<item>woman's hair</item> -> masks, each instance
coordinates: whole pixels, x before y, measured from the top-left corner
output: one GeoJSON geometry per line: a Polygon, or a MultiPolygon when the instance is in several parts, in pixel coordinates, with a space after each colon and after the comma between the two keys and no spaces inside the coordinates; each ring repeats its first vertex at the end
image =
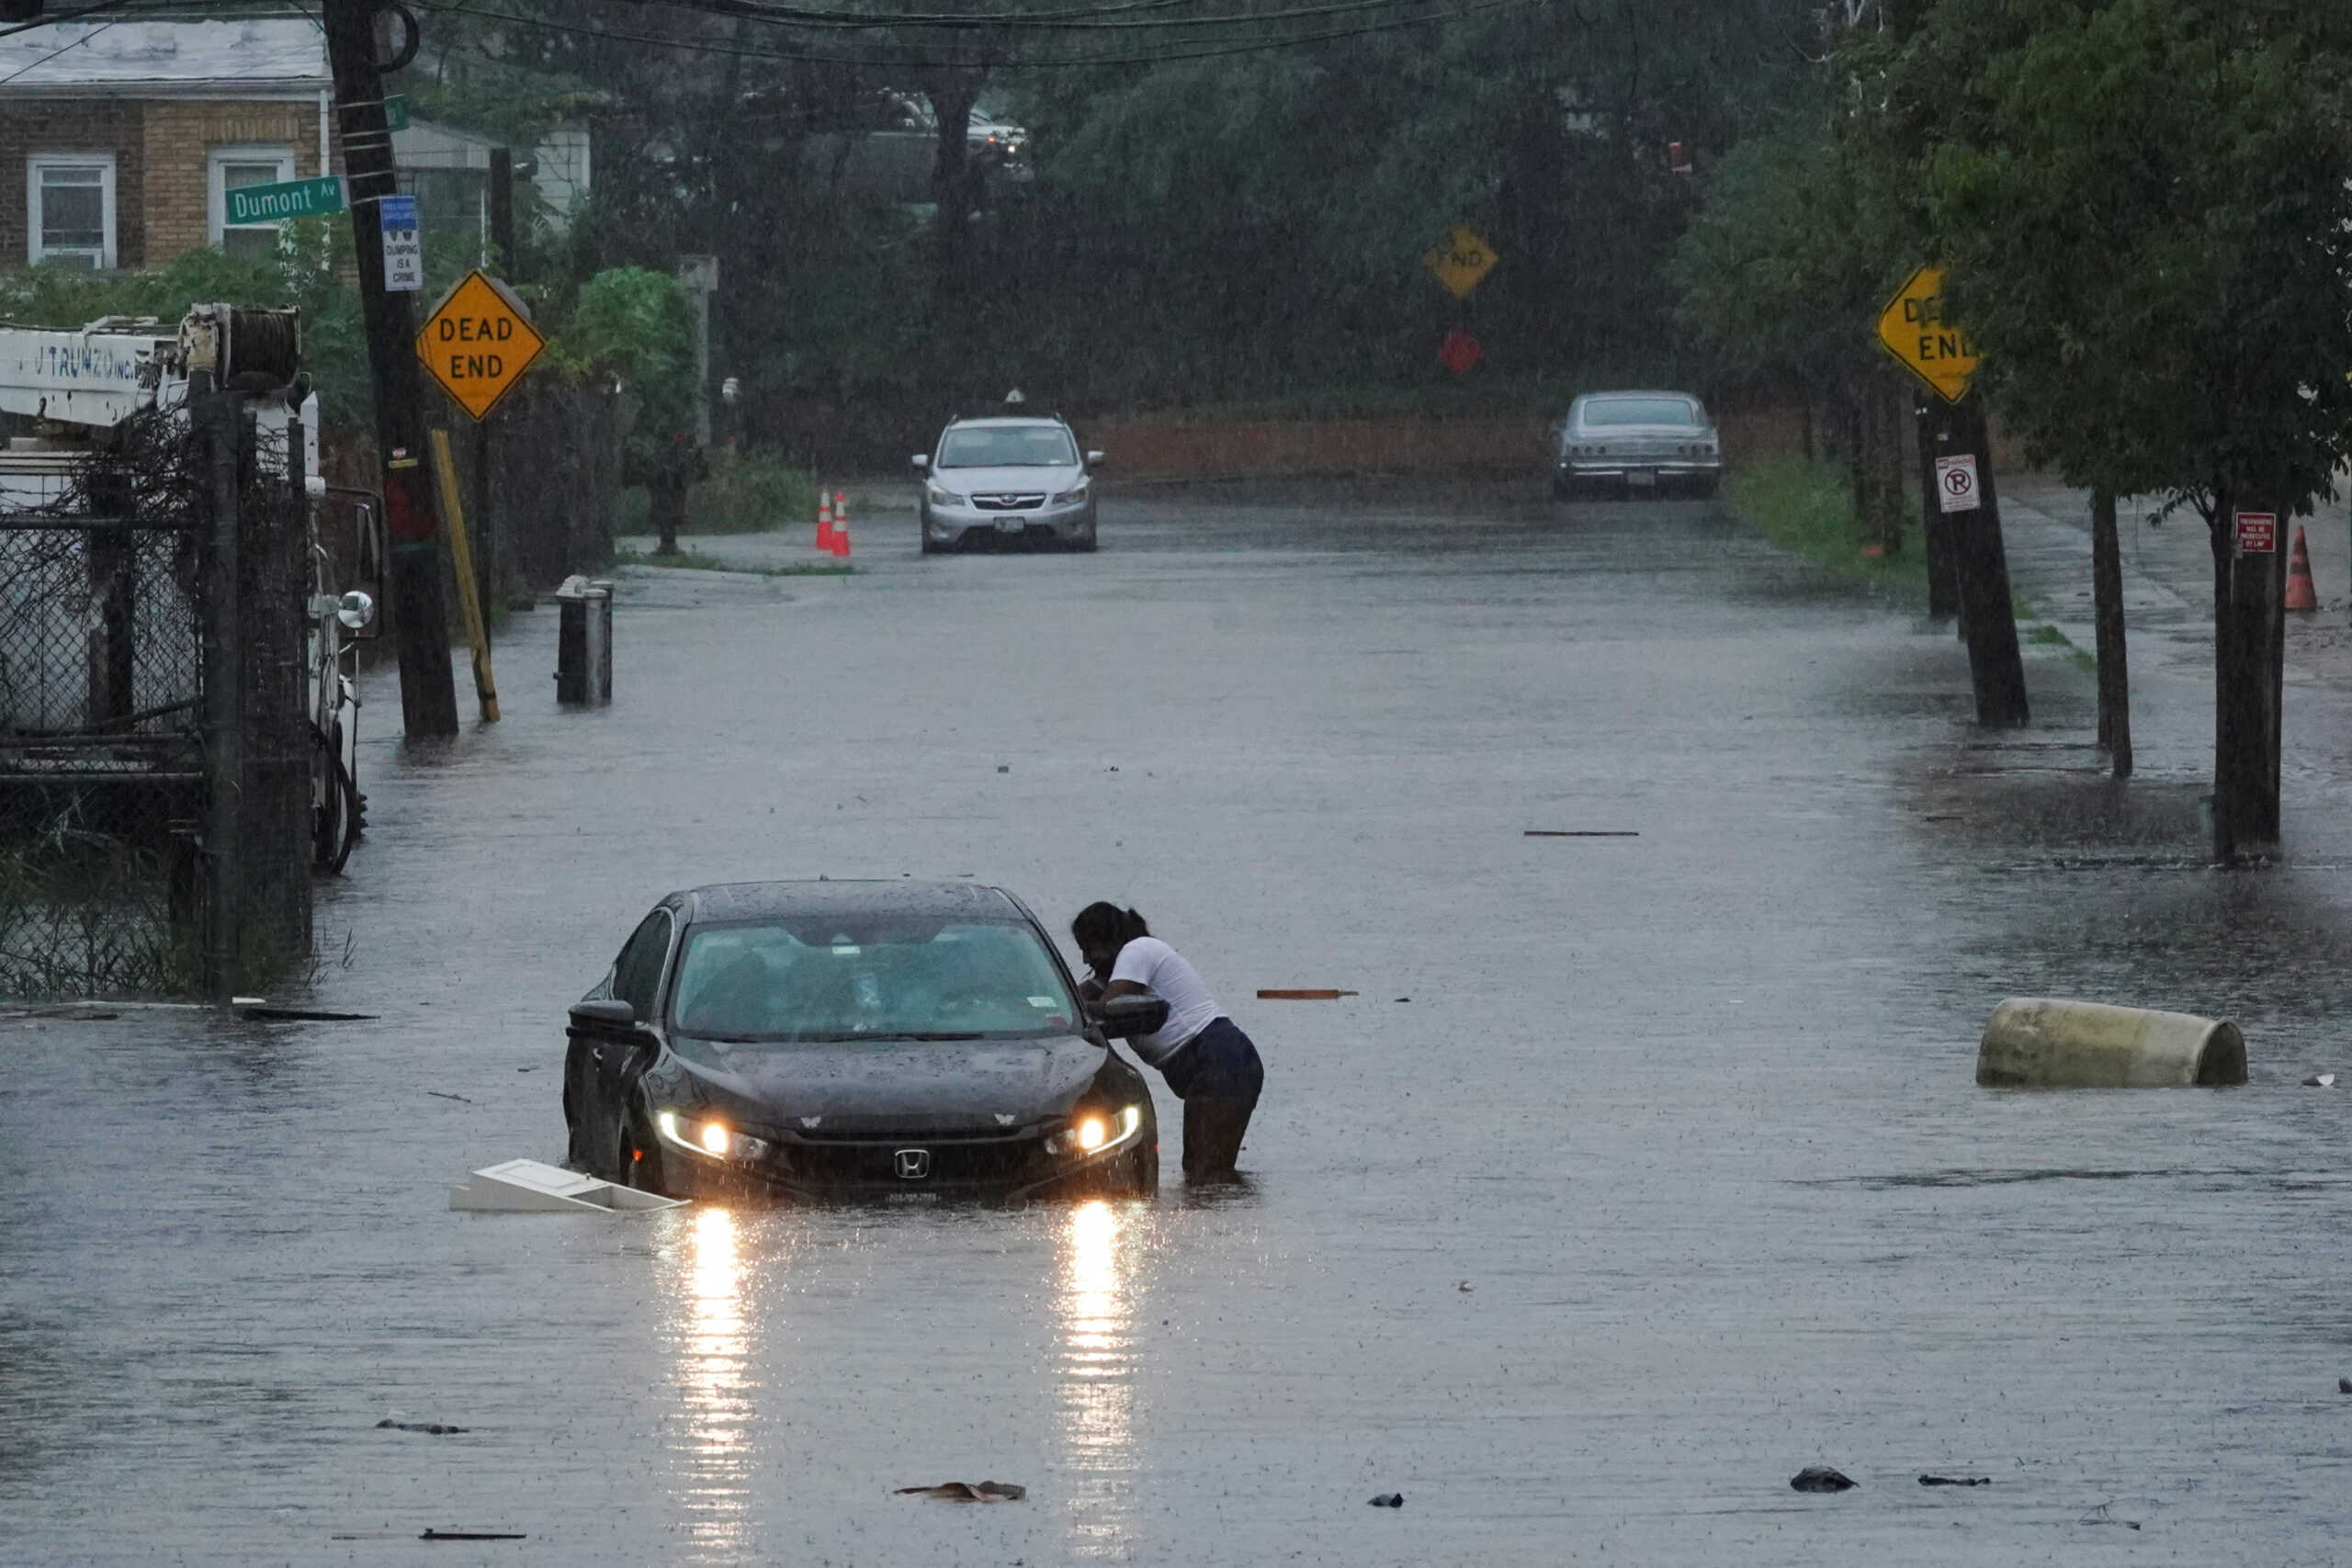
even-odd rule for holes
{"type": "Polygon", "coordinates": [[[1071,932],[1082,949],[1100,947],[1118,948],[1129,942],[1150,934],[1143,917],[1132,908],[1122,908],[1109,902],[1098,901],[1082,909],[1072,922],[1071,932]]]}

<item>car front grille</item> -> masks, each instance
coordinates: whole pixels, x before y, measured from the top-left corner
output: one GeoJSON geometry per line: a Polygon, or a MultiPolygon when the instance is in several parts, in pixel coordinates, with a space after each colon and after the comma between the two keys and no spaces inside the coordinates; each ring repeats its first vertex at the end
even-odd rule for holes
{"type": "Polygon", "coordinates": [[[1038,508],[1046,503],[1046,496],[1042,492],[1023,493],[976,494],[971,498],[976,508],[987,511],[1019,511],[1038,508]]]}
{"type": "Polygon", "coordinates": [[[828,1136],[804,1134],[788,1137],[775,1145],[775,1174],[793,1185],[804,1187],[883,1189],[912,1192],[945,1189],[989,1189],[1017,1186],[1050,1174],[1041,1138],[1033,1130],[1013,1137],[976,1137],[967,1133],[918,1131],[879,1135],[870,1129],[828,1136]],[[899,1174],[898,1156],[907,1150],[922,1150],[928,1156],[926,1175],[911,1178],[899,1174]]]}

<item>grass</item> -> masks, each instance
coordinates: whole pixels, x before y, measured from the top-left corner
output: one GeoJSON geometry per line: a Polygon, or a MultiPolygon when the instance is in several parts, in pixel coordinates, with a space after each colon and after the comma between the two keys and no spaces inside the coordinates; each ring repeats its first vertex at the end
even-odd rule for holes
{"type": "Polygon", "coordinates": [[[1873,541],[1866,538],[1853,509],[1850,483],[1844,470],[1830,462],[1789,457],[1767,458],[1739,468],[1727,479],[1724,496],[1732,512],[1781,547],[1838,575],[1926,603],[1927,573],[1923,533],[1917,517],[1905,518],[1901,548],[1891,556],[1864,554],[1873,541]]]}
{"type": "Polygon", "coordinates": [[[613,564],[679,570],[707,570],[770,577],[844,577],[855,574],[854,565],[809,562],[766,567],[733,564],[688,550],[674,556],[663,556],[627,549],[616,552],[613,564]]]}

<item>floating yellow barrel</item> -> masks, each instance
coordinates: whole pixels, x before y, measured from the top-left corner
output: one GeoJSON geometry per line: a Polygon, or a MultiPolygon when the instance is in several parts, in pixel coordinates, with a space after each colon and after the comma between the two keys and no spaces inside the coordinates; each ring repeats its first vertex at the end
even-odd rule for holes
{"type": "Polygon", "coordinates": [[[2247,1079],[2244,1035],[2233,1022],[2165,1011],[2051,998],[2009,998],[1996,1007],[1982,1036],[1976,1076],[1980,1086],[2008,1088],[2150,1088],[2239,1085],[2247,1079]]]}

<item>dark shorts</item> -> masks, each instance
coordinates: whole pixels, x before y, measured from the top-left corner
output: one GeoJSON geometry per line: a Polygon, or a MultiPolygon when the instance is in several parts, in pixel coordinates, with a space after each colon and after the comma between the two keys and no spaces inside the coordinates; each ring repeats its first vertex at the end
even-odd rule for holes
{"type": "Polygon", "coordinates": [[[1163,1074],[1171,1090],[1182,1100],[1200,1097],[1255,1102],[1263,1086],[1263,1067],[1251,1040],[1227,1017],[1214,1019],[1164,1066],[1163,1074]]]}

